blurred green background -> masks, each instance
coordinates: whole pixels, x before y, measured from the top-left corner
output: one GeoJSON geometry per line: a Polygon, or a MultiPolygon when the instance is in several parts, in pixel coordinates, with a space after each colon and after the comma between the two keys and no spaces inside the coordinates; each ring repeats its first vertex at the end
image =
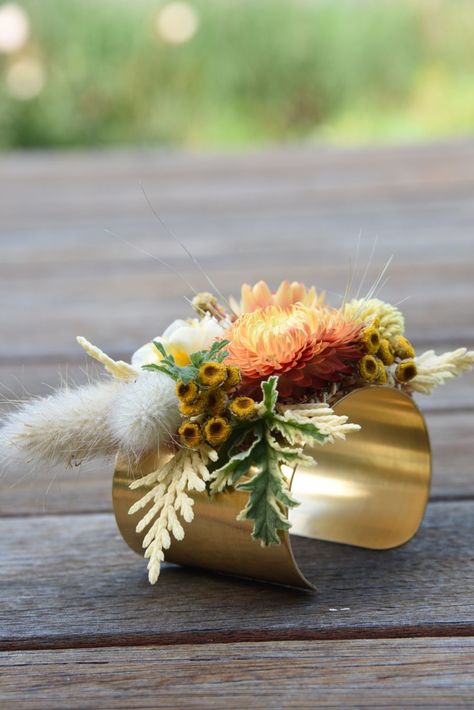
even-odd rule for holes
{"type": "Polygon", "coordinates": [[[17,3],[0,3],[0,148],[120,145],[181,146],[202,149],[225,149],[295,141],[368,142],[401,142],[472,134],[474,126],[474,0],[188,0],[179,3],[153,0],[23,0],[17,3]]]}

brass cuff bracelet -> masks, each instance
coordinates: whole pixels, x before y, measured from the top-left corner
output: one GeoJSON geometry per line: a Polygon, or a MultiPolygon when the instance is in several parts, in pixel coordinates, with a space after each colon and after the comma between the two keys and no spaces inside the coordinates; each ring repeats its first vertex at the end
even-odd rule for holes
{"type": "MultiPolygon", "coordinates": [[[[291,544],[292,535],[377,550],[385,550],[402,545],[416,533],[422,521],[429,494],[431,475],[431,451],[425,420],[411,397],[395,389],[374,386],[354,390],[333,406],[334,412],[360,424],[362,429],[355,435],[314,452],[319,465],[299,465],[293,470],[286,466],[284,472],[293,494],[301,504],[289,510],[291,533],[281,532],[281,544],[264,547],[251,536],[252,521],[236,519],[245,504],[246,494],[233,489],[210,498],[206,492],[195,495],[195,516],[182,541],[173,540],[165,555],[166,561],[306,589],[314,589],[317,580],[308,580],[298,565],[291,544]]],[[[158,468],[162,458],[170,455],[165,450],[149,454],[132,468],[124,457],[118,457],[113,482],[113,503],[116,520],[123,538],[134,551],[143,556],[142,544],[145,532],[136,533],[136,525],[143,512],[130,516],[129,509],[144,493],[144,489],[132,490],[128,487],[132,480],[158,468]]]]}
{"type": "Polygon", "coordinates": [[[408,541],[419,529],[428,499],[431,476],[431,453],[426,424],[412,397],[426,394],[474,367],[474,352],[464,347],[438,354],[433,349],[419,354],[405,334],[405,319],[398,307],[374,297],[374,286],[365,298],[344,298],[339,308],[326,304],[324,294],[297,282],[283,281],[275,292],[264,282],[242,286],[240,302],[231,298],[224,307],[213,294],[199,293],[191,301],[198,317],[174,320],[161,334],[135,351],[129,362],[115,360],[85,338],[76,339],[87,354],[102,364],[109,376],[79,388],[63,388],[45,398],[29,401],[8,416],[0,433],[0,465],[22,470],[29,462],[76,464],[95,458],[117,456],[113,485],[113,505],[118,526],[128,546],[146,558],[150,584],[158,582],[163,561],[305,589],[314,589],[319,579],[309,579],[294,557],[311,555],[311,539],[375,550],[391,549],[408,541]]]}

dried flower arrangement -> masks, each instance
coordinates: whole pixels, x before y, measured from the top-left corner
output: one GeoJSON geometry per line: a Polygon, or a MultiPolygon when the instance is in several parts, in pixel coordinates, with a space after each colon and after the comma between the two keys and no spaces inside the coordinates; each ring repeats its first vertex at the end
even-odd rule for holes
{"type": "Polygon", "coordinates": [[[82,337],[77,340],[87,353],[101,363],[112,378],[74,390],[67,389],[26,404],[8,418],[0,432],[0,454],[4,464],[18,465],[22,459],[77,464],[93,457],[120,452],[135,460],[157,447],[167,445],[172,455],[161,468],[129,484],[131,488],[147,487],[147,491],[129,512],[144,511],[136,531],[146,531],[143,542],[151,584],[156,582],[172,536],[179,541],[185,534],[184,524],[193,521],[193,492],[206,492],[212,496],[231,488],[246,492],[248,500],[239,517],[253,521],[253,536],[266,546],[279,543],[281,531],[289,529],[288,508],[298,505],[281,470],[283,465],[293,468],[308,460],[305,444],[326,445],[360,429],[357,423],[335,414],[331,406],[352,390],[375,385],[399,389],[408,394],[418,393],[430,394],[435,387],[474,366],[474,352],[463,348],[437,356],[432,350],[418,356],[405,334],[404,318],[399,309],[376,298],[347,300],[339,309],[326,305],[324,295],[299,283],[283,282],[275,293],[263,282],[243,286],[240,303],[232,300],[226,310],[211,293],[199,293],[192,302],[198,317],[173,322],[164,333],[135,352],[130,364],[113,360],[82,337]]]}

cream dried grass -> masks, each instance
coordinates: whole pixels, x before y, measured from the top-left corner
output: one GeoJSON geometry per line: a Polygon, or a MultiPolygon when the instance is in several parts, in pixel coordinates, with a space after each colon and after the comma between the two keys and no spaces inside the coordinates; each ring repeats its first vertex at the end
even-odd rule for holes
{"type": "Polygon", "coordinates": [[[107,381],[74,389],[65,388],[48,397],[30,401],[20,406],[19,410],[9,415],[0,431],[0,459],[2,466],[12,467],[39,462],[47,462],[53,464],[74,465],[99,456],[112,455],[118,449],[118,443],[108,424],[109,415],[121,384],[114,381],[107,381]]]}
{"type": "Polygon", "coordinates": [[[448,380],[452,379],[471,369],[474,365],[474,351],[468,351],[465,347],[438,355],[432,350],[430,350],[415,358],[417,370],[417,375],[409,382],[407,387],[410,391],[425,394],[431,394],[434,389],[448,380]]]}

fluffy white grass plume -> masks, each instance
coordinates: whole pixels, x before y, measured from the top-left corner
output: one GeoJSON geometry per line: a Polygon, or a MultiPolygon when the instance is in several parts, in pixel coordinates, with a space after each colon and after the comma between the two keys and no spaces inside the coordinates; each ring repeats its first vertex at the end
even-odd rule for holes
{"type": "Polygon", "coordinates": [[[474,351],[469,351],[465,348],[460,348],[454,351],[448,352],[438,355],[432,350],[427,351],[421,355],[415,358],[417,370],[417,375],[408,383],[408,388],[412,391],[424,394],[431,394],[434,388],[442,384],[446,381],[460,375],[474,366],[474,351]]]}
{"type": "Polygon", "coordinates": [[[133,382],[123,385],[114,404],[113,410],[110,415],[110,425],[113,435],[120,443],[120,447],[130,454],[137,456],[150,449],[156,447],[169,440],[175,433],[181,420],[178,408],[178,402],[175,392],[175,384],[173,380],[163,373],[142,371],[133,382]]]}
{"type": "Polygon", "coordinates": [[[118,391],[123,385],[114,381],[106,381],[74,389],[65,388],[48,397],[33,400],[22,405],[18,410],[7,417],[3,427],[0,431],[0,462],[3,467],[19,466],[24,464],[40,462],[59,463],[69,465],[78,464],[85,460],[114,453],[117,449],[117,442],[108,425],[108,419],[118,391]]]}
{"type": "Polygon", "coordinates": [[[41,463],[77,465],[86,460],[113,455],[120,449],[128,456],[135,457],[148,450],[169,440],[177,429],[180,418],[173,380],[161,373],[140,372],[134,381],[127,382],[114,380],[108,380],[74,389],[66,388],[50,396],[25,403],[15,412],[8,415],[0,432],[0,467],[10,468],[41,463]]]}

